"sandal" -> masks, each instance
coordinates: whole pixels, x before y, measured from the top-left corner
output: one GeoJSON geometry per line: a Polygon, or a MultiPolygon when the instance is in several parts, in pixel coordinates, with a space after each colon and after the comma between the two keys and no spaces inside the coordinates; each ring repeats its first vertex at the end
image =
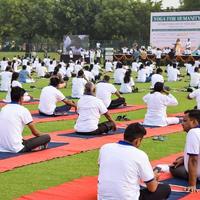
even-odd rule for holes
{"type": "Polygon", "coordinates": [[[128,116],[124,115],[122,117],[124,121],[130,121],[130,119],[126,117],[128,116]]]}
{"type": "Polygon", "coordinates": [[[116,121],[123,121],[123,116],[119,115],[118,117],[117,115],[116,121]]]}

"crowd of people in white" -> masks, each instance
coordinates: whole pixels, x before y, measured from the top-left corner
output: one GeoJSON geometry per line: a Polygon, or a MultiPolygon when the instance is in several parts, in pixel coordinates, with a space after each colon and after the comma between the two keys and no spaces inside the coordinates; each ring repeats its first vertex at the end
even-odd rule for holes
{"type": "MultiPolygon", "coordinates": [[[[85,63],[84,59],[80,59],[75,61],[72,60],[68,63],[47,57],[42,60],[36,57],[31,59],[24,57],[16,56],[10,60],[4,57],[0,62],[1,71],[0,74],[1,79],[0,90],[8,92],[4,100],[6,102],[10,102],[10,94],[11,88],[17,86],[22,87],[22,83],[31,83],[35,82],[32,75],[34,73],[36,74],[36,78],[49,78],[52,76],[58,76],[60,81],[59,87],[65,87],[70,78],[72,82],[71,98],[80,98],[84,95],[85,84],[88,82],[99,82],[97,85],[97,96],[103,96],[106,107],[109,107],[111,102],[111,94],[116,92],[117,90],[113,84],[109,83],[112,87],[107,85],[103,86],[99,92],[98,85],[103,82],[108,82],[110,78],[106,79],[102,78],[102,74],[108,74],[109,72],[113,72],[114,85],[115,84],[120,86],[119,92],[116,94],[118,98],[121,98],[120,94],[130,93],[138,91],[134,84],[137,83],[151,82],[150,88],[154,91],[156,82],[164,83],[163,70],[153,62],[149,60],[145,62],[134,60],[130,66],[124,65],[120,62],[107,60],[105,62],[104,68],[98,63],[96,59],[92,59],[90,63],[85,63]],[[99,94],[104,94],[107,88],[109,88],[109,94],[104,96],[99,94]],[[133,80],[132,73],[136,74],[137,79],[133,80]]],[[[200,59],[195,61],[196,62],[191,61],[184,64],[186,72],[190,78],[190,83],[189,87],[193,90],[198,89],[187,97],[190,98],[194,98],[198,99],[200,95],[200,73],[199,74],[200,59]]],[[[181,76],[179,63],[175,61],[169,61],[165,68],[165,72],[167,73],[167,81],[172,82],[181,80],[181,76]]],[[[163,122],[150,122],[153,118],[151,118],[152,113],[150,111],[152,107],[147,99],[148,95],[144,97],[144,102],[147,103],[148,110],[145,119],[145,124],[162,126],[168,124],[167,121],[163,122]],[[150,121],[147,120],[147,115],[150,120],[150,121]]],[[[171,104],[165,102],[162,114],[166,115],[166,106],[171,104]]],[[[25,101],[29,101],[32,97],[26,93],[25,101]]],[[[155,93],[150,95],[151,96],[155,95],[158,92],[163,94],[162,87],[159,91],[155,91],[155,93]]],[[[157,115],[161,114],[161,109],[157,114],[157,115]]],[[[172,104],[177,106],[178,102],[172,104]]],[[[157,111],[154,110],[155,116],[157,111]]],[[[167,95],[168,99],[171,95],[167,95]]]]}
{"type": "MultiPolygon", "coordinates": [[[[51,116],[56,116],[65,115],[73,106],[78,115],[74,128],[77,134],[88,135],[100,135],[116,129],[116,124],[109,112],[112,109],[127,105],[126,100],[122,95],[128,93],[133,93],[138,92],[138,88],[134,85],[149,82],[149,92],[142,98],[147,107],[147,111],[144,117],[142,124],[133,124],[128,126],[124,134],[124,140],[117,143],[103,146],[100,151],[99,163],[100,167],[98,193],[98,199],[113,199],[107,197],[118,196],[120,200],[125,195],[133,197],[133,199],[149,199],[164,199],[168,197],[170,193],[170,189],[168,185],[159,185],[157,181],[154,177],[154,173],[150,165],[147,155],[138,148],[146,131],[144,127],[154,126],[161,127],[180,123],[179,117],[167,117],[167,106],[178,106],[178,100],[171,94],[165,85],[165,81],[174,82],[181,80],[181,75],[179,63],[175,60],[167,62],[167,65],[161,68],[158,56],[155,63],[150,60],[144,61],[135,59],[130,66],[117,61],[106,60],[103,68],[94,57],[87,64],[83,58],[75,61],[72,60],[68,63],[47,57],[42,60],[39,58],[29,58],[17,56],[10,60],[4,57],[0,62],[0,76],[1,80],[0,85],[0,90],[7,92],[4,101],[11,104],[6,105],[1,109],[0,116],[0,151],[5,152],[22,153],[31,151],[36,148],[45,148],[51,139],[49,135],[40,133],[35,127],[32,122],[33,120],[30,111],[21,105],[23,101],[30,101],[32,98],[22,87],[24,83],[33,83],[41,78],[50,78],[49,85],[42,88],[39,101],[38,109],[40,115],[51,116]],[[123,184],[127,184],[122,174],[129,173],[130,169],[133,176],[133,180],[126,191],[123,191],[122,186],[117,183],[119,179],[123,184]],[[66,87],[70,87],[69,80],[71,80],[71,98],[79,99],[77,103],[67,98],[59,89],[66,87]],[[22,133],[25,125],[27,125],[35,137],[27,140],[22,140],[22,133]],[[141,169],[137,170],[138,164],[133,167],[135,169],[134,174],[129,166],[129,161],[134,162],[138,155],[141,161],[141,169]],[[146,181],[147,189],[139,191],[138,177],[146,181]],[[116,181],[116,188],[113,188],[112,184],[107,178],[107,173],[117,175],[110,181],[116,181]],[[120,167],[121,163],[123,157],[123,168],[122,167],[112,169],[113,161],[120,167]],[[105,115],[107,121],[99,123],[100,115],[105,115]],[[64,103],[65,105],[57,107],[59,101],[64,103]],[[166,81],[163,75],[164,71],[168,77],[166,81]],[[114,84],[120,85],[119,92],[114,84]],[[123,153],[126,147],[128,151],[124,155],[123,153]],[[134,184],[134,190],[131,190],[131,184],[134,184]],[[133,80],[132,72],[137,78],[133,80]],[[112,94],[116,96],[116,99],[112,98],[112,94]],[[113,77],[113,83],[109,80],[113,77]],[[110,153],[110,157],[109,161],[107,158],[110,153]],[[119,160],[119,155],[123,156],[119,160]],[[126,169],[122,172],[120,169],[126,169]],[[109,191],[117,191],[113,193],[109,191]],[[132,153],[137,156],[132,156],[132,153]]],[[[195,62],[191,61],[184,64],[182,72],[184,71],[190,78],[189,88],[192,92],[188,95],[188,99],[196,98],[197,104],[197,108],[200,109],[200,59],[195,62]]],[[[195,124],[192,128],[195,128],[198,124],[196,119],[195,124]]],[[[186,121],[184,116],[183,121],[183,126],[186,121]]]]}

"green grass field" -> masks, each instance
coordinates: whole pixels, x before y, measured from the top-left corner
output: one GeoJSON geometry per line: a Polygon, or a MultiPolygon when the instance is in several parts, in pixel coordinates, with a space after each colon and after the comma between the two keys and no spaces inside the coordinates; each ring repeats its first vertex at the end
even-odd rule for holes
{"type": "MultiPolygon", "coordinates": [[[[76,178],[79,178],[83,176],[92,176],[98,174],[98,167],[97,163],[98,155],[98,150],[95,150],[79,154],[31,165],[18,168],[8,172],[0,173],[0,178],[1,182],[0,187],[0,200],[10,200],[40,189],[45,189],[51,186],[55,186],[62,183],[70,181],[76,178]]],[[[185,140],[185,133],[181,132],[168,135],[166,141],[162,142],[153,141],[150,137],[149,139],[144,139],[143,143],[141,147],[149,156],[151,160],[157,159],[175,153],[183,151],[185,140]]],[[[185,76],[181,81],[174,83],[170,83],[166,82],[166,85],[171,87],[171,93],[179,100],[179,106],[168,108],[168,113],[173,113],[182,112],[188,109],[192,109],[196,103],[194,100],[188,100],[187,97],[188,93],[180,90],[188,86],[189,77],[185,76]]],[[[36,124],[38,129],[46,133],[59,130],[71,129],[74,125],[74,121],[64,121],[41,123],[36,124]]],[[[143,104],[142,97],[149,92],[150,83],[136,84],[139,89],[139,93],[128,94],[124,95],[128,104],[143,104]]],[[[38,98],[40,94],[41,88],[48,84],[48,79],[40,79],[33,84],[37,87],[35,89],[31,89],[29,84],[24,84],[23,87],[28,90],[31,95],[38,98]]],[[[131,119],[139,119],[144,118],[146,109],[127,113],[127,117],[131,119]]],[[[62,89],[62,91],[66,96],[70,96],[71,92],[71,82],[69,81],[66,88],[62,89]]],[[[20,53],[0,53],[0,59],[4,56],[11,57],[20,53]]],[[[27,108],[31,110],[36,110],[38,105],[28,105],[27,108]]],[[[24,135],[30,135],[30,131],[25,127],[24,135]]],[[[6,93],[2,92],[0,94],[0,100],[5,97],[6,93]]],[[[182,68],[182,74],[185,75],[185,70],[182,68]]],[[[112,115],[115,120],[118,114],[112,115]]],[[[57,53],[50,56],[56,57],[57,53]]],[[[102,116],[101,121],[105,120],[102,116]]],[[[136,77],[134,73],[132,77],[136,77]]]]}

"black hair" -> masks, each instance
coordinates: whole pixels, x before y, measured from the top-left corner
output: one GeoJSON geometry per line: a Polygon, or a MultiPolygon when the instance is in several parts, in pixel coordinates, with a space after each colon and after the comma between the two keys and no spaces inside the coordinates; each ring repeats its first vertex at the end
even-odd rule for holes
{"type": "Polygon", "coordinates": [[[124,78],[124,83],[129,83],[131,79],[131,70],[130,69],[126,71],[124,78]]]}
{"type": "Polygon", "coordinates": [[[60,84],[60,80],[58,76],[52,76],[50,79],[50,85],[54,87],[56,87],[60,84]]]}
{"type": "Polygon", "coordinates": [[[163,91],[164,87],[164,83],[160,82],[156,82],[154,86],[154,92],[159,92],[163,91]]]}
{"type": "Polygon", "coordinates": [[[110,78],[111,77],[107,75],[106,74],[103,78],[104,81],[109,82],[110,78]]]}
{"type": "Polygon", "coordinates": [[[187,110],[183,113],[186,114],[188,114],[189,118],[196,119],[200,125],[200,110],[194,109],[191,110],[187,110]]]}
{"type": "Polygon", "coordinates": [[[78,77],[82,77],[84,75],[84,71],[83,70],[79,70],[77,76],[78,77]]]}
{"type": "Polygon", "coordinates": [[[11,80],[11,85],[13,81],[18,79],[19,75],[19,73],[17,72],[13,72],[11,80]]]}
{"type": "Polygon", "coordinates": [[[57,75],[59,71],[59,66],[56,66],[54,69],[53,75],[57,75]]]}
{"type": "Polygon", "coordinates": [[[25,65],[23,65],[22,68],[22,70],[26,70],[27,66],[25,65]]]}
{"type": "Polygon", "coordinates": [[[16,86],[18,87],[13,87],[11,90],[11,101],[14,102],[19,102],[21,97],[23,97],[25,92],[26,92],[23,88],[16,86]]]}
{"type": "Polygon", "coordinates": [[[176,68],[177,67],[176,63],[174,63],[172,64],[173,68],[176,68]]]}
{"type": "Polygon", "coordinates": [[[124,140],[128,141],[129,142],[133,142],[135,139],[142,138],[146,135],[146,131],[144,127],[141,124],[137,123],[131,123],[133,124],[129,124],[124,133],[124,140]]]}
{"type": "Polygon", "coordinates": [[[142,63],[139,68],[139,70],[143,69],[144,67],[144,65],[142,63]]]}
{"type": "Polygon", "coordinates": [[[87,65],[83,68],[87,71],[89,70],[89,66],[87,65]]]}
{"type": "Polygon", "coordinates": [[[199,68],[200,67],[195,67],[194,70],[194,72],[198,72],[199,68]]]}
{"type": "Polygon", "coordinates": [[[157,74],[159,74],[163,72],[164,71],[160,68],[157,68],[156,73],[157,74]]]}
{"type": "Polygon", "coordinates": [[[12,71],[12,68],[9,66],[7,66],[5,70],[6,71],[12,71]]]}
{"type": "Polygon", "coordinates": [[[89,71],[93,71],[92,70],[94,66],[93,64],[90,64],[90,68],[89,71]]]}
{"type": "Polygon", "coordinates": [[[117,62],[116,66],[116,70],[118,68],[122,68],[123,66],[121,62],[117,62]]]}

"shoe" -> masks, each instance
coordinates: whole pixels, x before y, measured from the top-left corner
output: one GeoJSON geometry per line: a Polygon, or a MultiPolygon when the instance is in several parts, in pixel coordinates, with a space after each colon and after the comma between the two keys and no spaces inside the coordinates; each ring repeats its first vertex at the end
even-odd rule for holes
{"type": "Polygon", "coordinates": [[[158,141],[165,141],[167,139],[163,136],[155,136],[151,139],[153,140],[158,141]]]}
{"type": "Polygon", "coordinates": [[[123,120],[123,116],[119,115],[118,117],[117,115],[116,121],[122,121],[123,120]]]}
{"type": "Polygon", "coordinates": [[[158,141],[165,141],[165,138],[162,136],[158,136],[158,141]]]}
{"type": "Polygon", "coordinates": [[[130,119],[126,117],[128,116],[124,115],[123,114],[122,119],[125,121],[130,121],[130,119]]]}
{"type": "Polygon", "coordinates": [[[160,136],[155,136],[151,139],[154,140],[158,140],[158,137],[160,136]]]}

